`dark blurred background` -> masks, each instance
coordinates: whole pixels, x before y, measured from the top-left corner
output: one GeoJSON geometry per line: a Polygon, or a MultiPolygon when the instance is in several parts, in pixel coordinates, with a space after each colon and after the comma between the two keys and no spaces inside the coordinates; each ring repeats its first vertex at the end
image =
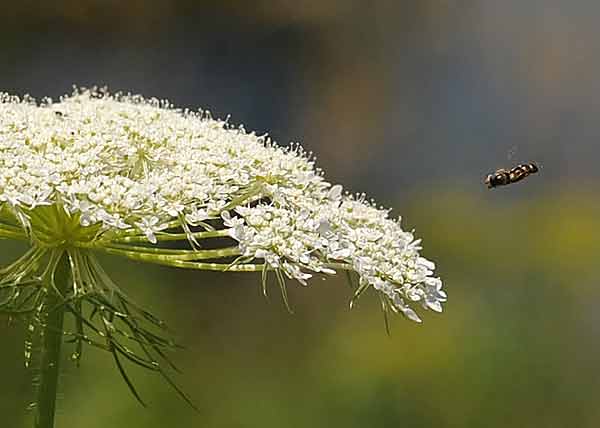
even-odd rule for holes
{"type": "MultiPolygon", "coordinates": [[[[0,91],[54,97],[71,91],[71,86],[107,85],[112,89],[165,98],[182,107],[204,108],[258,133],[267,132],[282,144],[296,140],[315,153],[329,180],[370,195],[403,216],[405,226],[424,238],[425,256],[436,261],[450,298],[443,314],[425,313],[423,326],[395,318],[388,338],[375,296],[364,297],[356,309],[347,309],[351,291],[342,280],[314,281],[309,288],[289,287],[295,314],[287,314],[275,289],[268,302],[260,295],[259,277],[183,271],[105,259],[113,278],[143,305],[168,321],[178,340],[188,348],[173,356],[184,373],[175,378],[201,408],[196,414],[158,378],[132,368],[132,375],[150,408],[141,408],[129,393],[108,355],[89,348],[80,369],[66,362],[57,427],[345,427],[596,427],[600,425],[600,316],[595,306],[600,296],[598,258],[600,254],[600,204],[597,193],[600,118],[600,3],[591,0],[375,1],[342,0],[226,1],[57,0],[53,2],[3,1],[0,13],[0,91]],[[488,172],[532,159],[543,165],[540,174],[514,186],[488,192],[481,180],[488,172]]],[[[31,414],[25,409],[33,397],[29,370],[23,368],[23,327],[1,326],[0,427],[31,427],[31,414]]],[[[17,256],[19,248],[2,241],[2,261],[17,256]]]]}

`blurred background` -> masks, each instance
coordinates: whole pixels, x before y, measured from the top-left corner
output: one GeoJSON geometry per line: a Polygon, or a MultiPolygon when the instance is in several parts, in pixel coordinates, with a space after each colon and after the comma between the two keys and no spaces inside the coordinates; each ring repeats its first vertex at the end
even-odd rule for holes
{"type": "MultiPolygon", "coordinates": [[[[328,179],[356,192],[365,192],[403,216],[404,225],[424,239],[424,256],[436,261],[450,298],[442,315],[427,313],[421,326],[395,317],[388,338],[375,295],[365,296],[351,312],[348,307],[351,290],[340,279],[289,288],[295,314],[287,314],[275,288],[268,302],[261,296],[259,276],[189,272],[106,259],[108,272],[139,302],[167,321],[185,349],[173,356],[184,373],[174,377],[201,409],[196,414],[159,378],[132,367],[131,374],[149,407],[144,409],[132,397],[107,354],[89,348],[80,368],[65,362],[57,427],[282,427],[599,427],[600,368],[600,315],[595,306],[600,296],[600,203],[597,190],[600,125],[599,3],[591,0],[417,1],[299,0],[246,2],[63,0],[42,3],[26,0],[2,3],[0,91],[54,98],[71,91],[71,86],[107,85],[113,91],[123,90],[168,99],[178,106],[209,109],[217,118],[232,114],[231,122],[270,135],[282,144],[295,140],[316,153],[328,179]],[[481,183],[486,173],[532,159],[542,165],[541,173],[519,184],[491,191],[481,183]]],[[[23,325],[0,326],[0,425],[9,428],[31,427],[31,370],[23,368],[23,325]]],[[[3,262],[15,257],[21,249],[3,241],[1,256],[3,262]]]]}

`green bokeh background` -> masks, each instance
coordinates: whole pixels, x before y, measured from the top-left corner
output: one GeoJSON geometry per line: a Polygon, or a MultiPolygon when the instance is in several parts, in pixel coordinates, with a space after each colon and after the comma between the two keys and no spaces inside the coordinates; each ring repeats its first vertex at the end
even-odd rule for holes
{"type": "MultiPolygon", "coordinates": [[[[598,129],[593,123],[600,111],[592,71],[600,69],[600,58],[590,42],[597,34],[586,17],[600,11],[590,2],[533,1],[481,2],[373,2],[369,7],[355,2],[225,2],[217,7],[203,2],[74,2],[63,0],[51,8],[7,4],[2,41],[7,59],[0,67],[1,89],[40,96],[68,92],[68,84],[110,83],[111,87],[167,97],[182,105],[215,106],[218,116],[230,112],[250,129],[271,130],[278,141],[300,140],[316,152],[329,178],[357,191],[365,191],[403,216],[403,224],[424,239],[424,255],[436,262],[450,298],[442,314],[426,313],[421,326],[394,316],[388,338],[376,296],[367,293],[351,311],[348,304],[352,293],[343,277],[288,287],[294,314],[287,314],[275,286],[268,300],[261,295],[259,275],[191,272],[103,257],[108,272],[132,297],[166,321],[184,349],[172,356],[183,373],[174,377],[200,408],[195,413],[158,377],[130,366],[132,377],[149,406],[143,409],[132,397],[107,354],[87,348],[80,369],[65,358],[56,428],[253,427],[597,427],[600,423],[600,317],[596,308],[599,296],[600,208],[597,186],[598,129]],[[528,159],[540,160],[543,169],[538,175],[510,188],[487,191],[481,181],[485,172],[528,159]],[[161,69],[160,55],[168,57],[169,70],[161,69]],[[261,56],[265,67],[248,64],[261,56]],[[507,160],[515,145],[521,154],[507,160]]],[[[31,427],[32,369],[23,368],[24,325],[0,324],[0,427],[31,427]]],[[[24,249],[21,245],[2,240],[0,258],[5,263],[24,249]]]]}

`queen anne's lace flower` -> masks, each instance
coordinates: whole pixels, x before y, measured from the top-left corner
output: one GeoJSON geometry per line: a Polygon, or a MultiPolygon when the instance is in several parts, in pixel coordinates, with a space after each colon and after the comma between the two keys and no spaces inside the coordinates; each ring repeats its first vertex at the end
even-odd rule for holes
{"type": "Polygon", "coordinates": [[[385,211],[363,197],[343,193],[342,186],[329,184],[298,144],[282,149],[265,136],[259,136],[210,117],[208,113],[174,109],[168,102],[127,95],[110,95],[102,91],[83,90],[55,102],[46,100],[39,105],[27,98],[22,100],[5,94],[0,95],[0,197],[2,220],[0,236],[29,239],[39,249],[58,247],[102,251],[140,260],[196,269],[252,271],[274,272],[281,281],[285,275],[304,284],[316,273],[330,275],[340,270],[355,271],[359,279],[357,296],[370,286],[379,292],[390,309],[399,310],[412,320],[420,321],[413,304],[440,312],[446,299],[440,279],[432,277],[435,264],[419,255],[420,243],[385,211]],[[167,250],[161,242],[186,240],[191,248],[167,250]],[[217,237],[219,245],[204,245],[217,237]]]}
{"type": "Polygon", "coordinates": [[[265,295],[269,277],[274,275],[287,308],[286,277],[306,285],[313,275],[331,275],[343,270],[359,279],[351,304],[366,290],[375,289],[387,318],[387,310],[399,311],[413,321],[421,322],[415,307],[441,312],[446,296],[439,278],[433,277],[434,263],[420,256],[420,241],[365,196],[347,194],[340,185],[329,184],[308,154],[297,144],[282,149],[265,136],[259,136],[210,117],[208,113],[174,109],[168,102],[128,95],[110,95],[104,91],[82,90],[54,102],[48,99],[41,103],[0,93],[0,238],[26,240],[32,247],[15,262],[0,269],[0,313],[29,319],[25,354],[28,363],[34,349],[40,349],[36,426],[52,427],[62,341],[66,335],[74,345],[73,360],[79,361],[85,343],[110,352],[120,372],[137,399],[142,401],[120,362],[124,359],[161,374],[186,398],[164,371],[171,365],[165,350],[178,346],[160,333],[165,324],[130,300],[111,279],[97,260],[96,253],[101,252],[141,261],[197,270],[260,272],[265,295]],[[64,314],[72,314],[74,331],[64,331],[64,314]]]}

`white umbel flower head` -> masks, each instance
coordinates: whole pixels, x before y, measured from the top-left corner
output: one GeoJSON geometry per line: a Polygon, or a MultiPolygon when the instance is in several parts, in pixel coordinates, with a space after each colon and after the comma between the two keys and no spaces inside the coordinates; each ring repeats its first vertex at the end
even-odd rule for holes
{"type": "Polygon", "coordinates": [[[40,103],[0,93],[0,238],[29,241],[30,249],[19,259],[0,270],[0,314],[27,317],[26,364],[32,359],[33,343],[41,343],[36,426],[52,427],[62,341],[66,335],[74,345],[72,360],[79,361],[84,345],[92,345],[111,353],[120,372],[138,401],[142,401],[120,362],[123,358],[162,375],[189,402],[164,369],[172,366],[165,350],[178,347],[170,338],[159,335],[165,324],[130,300],[102,268],[95,254],[107,253],[139,261],[198,270],[260,272],[265,295],[269,276],[274,274],[287,307],[286,277],[307,286],[312,277],[346,271],[359,279],[351,304],[369,288],[378,293],[386,319],[388,311],[396,311],[419,323],[418,307],[440,312],[446,299],[441,280],[433,276],[434,264],[420,255],[420,242],[395,219],[362,195],[355,196],[326,181],[310,156],[297,145],[281,148],[265,136],[259,136],[210,117],[208,113],[175,109],[166,101],[94,90],[78,90],[54,103],[49,98],[40,103]],[[75,331],[64,331],[64,314],[73,316],[75,331]]]}
{"type": "MultiPolygon", "coordinates": [[[[56,102],[45,100],[41,103],[0,94],[0,237],[28,239],[40,251],[67,247],[75,269],[84,262],[76,253],[105,252],[139,260],[186,268],[228,271],[262,271],[265,282],[268,272],[274,272],[281,286],[286,276],[305,285],[314,274],[329,275],[341,270],[355,272],[360,280],[356,297],[370,287],[385,297],[386,306],[420,322],[414,305],[440,312],[447,297],[438,278],[433,277],[434,264],[419,255],[421,241],[402,229],[399,221],[361,196],[353,196],[325,180],[311,158],[297,145],[282,149],[269,139],[211,118],[208,113],[174,109],[168,102],[128,95],[112,95],[100,90],[78,90],[56,102]],[[162,243],[181,240],[188,248],[168,249],[162,243]],[[211,240],[220,244],[206,249],[205,243],[211,240]]],[[[72,295],[89,291],[96,283],[89,277],[73,287],[72,295]]]]}

